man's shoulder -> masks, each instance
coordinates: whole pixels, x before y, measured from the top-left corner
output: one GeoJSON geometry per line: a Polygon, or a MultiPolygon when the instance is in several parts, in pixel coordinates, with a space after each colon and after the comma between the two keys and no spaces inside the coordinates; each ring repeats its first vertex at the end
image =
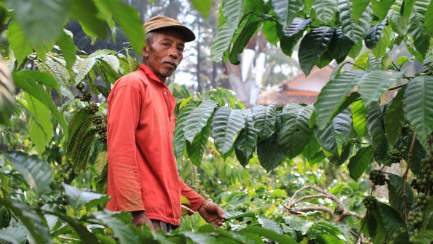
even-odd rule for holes
{"type": "Polygon", "coordinates": [[[133,87],[138,89],[142,89],[146,86],[148,82],[148,78],[146,76],[141,70],[137,70],[121,77],[116,81],[115,86],[118,88],[125,87],[123,86],[128,86],[133,87]]]}

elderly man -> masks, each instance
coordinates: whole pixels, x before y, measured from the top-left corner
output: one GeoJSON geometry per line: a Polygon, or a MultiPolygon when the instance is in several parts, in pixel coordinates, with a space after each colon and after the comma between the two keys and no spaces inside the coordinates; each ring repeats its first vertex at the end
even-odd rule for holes
{"type": "Polygon", "coordinates": [[[164,16],[157,16],[148,20],[144,25],[146,36],[146,45],[142,51],[144,62],[138,70],[120,78],[115,84],[108,99],[108,125],[107,130],[108,162],[108,194],[111,198],[107,205],[108,209],[115,211],[130,211],[133,217],[132,223],[137,226],[147,224],[152,231],[161,229],[167,231],[177,228],[180,224],[181,208],[181,195],[186,197],[190,203],[187,207],[194,211],[198,211],[206,221],[218,227],[224,222],[223,210],[217,205],[209,202],[187,186],[179,177],[172,146],[173,134],[175,126],[174,110],[176,102],[165,83],[166,79],[173,74],[182,59],[185,42],[193,41],[196,37],[191,30],[174,20],[164,16]]]}

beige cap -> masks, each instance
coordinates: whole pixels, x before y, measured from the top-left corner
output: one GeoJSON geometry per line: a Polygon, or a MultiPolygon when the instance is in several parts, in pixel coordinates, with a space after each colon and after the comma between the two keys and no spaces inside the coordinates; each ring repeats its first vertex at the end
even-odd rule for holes
{"type": "Polygon", "coordinates": [[[160,29],[169,28],[176,29],[180,31],[178,32],[184,36],[184,38],[185,42],[189,42],[195,40],[195,36],[193,32],[190,29],[183,25],[179,22],[171,18],[165,16],[159,15],[154,17],[153,17],[148,20],[144,23],[145,34],[152,31],[160,29]]]}

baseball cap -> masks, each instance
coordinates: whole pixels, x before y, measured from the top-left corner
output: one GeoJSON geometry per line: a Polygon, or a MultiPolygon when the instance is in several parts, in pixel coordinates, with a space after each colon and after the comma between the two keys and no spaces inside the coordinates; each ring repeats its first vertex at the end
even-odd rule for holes
{"type": "Polygon", "coordinates": [[[179,30],[179,32],[184,38],[185,42],[189,42],[195,40],[195,36],[193,32],[190,29],[183,25],[179,22],[171,18],[165,16],[159,15],[158,15],[147,20],[144,24],[145,34],[149,32],[161,29],[169,28],[171,29],[175,29],[179,30]]]}

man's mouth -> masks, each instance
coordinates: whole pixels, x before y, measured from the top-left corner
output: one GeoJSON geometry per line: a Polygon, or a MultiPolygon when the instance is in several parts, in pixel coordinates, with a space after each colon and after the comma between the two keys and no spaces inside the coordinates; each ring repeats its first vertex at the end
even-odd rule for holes
{"type": "Polygon", "coordinates": [[[175,69],[177,68],[177,63],[168,61],[164,61],[163,64],[167,64],[171,66],[175,69]]]}

